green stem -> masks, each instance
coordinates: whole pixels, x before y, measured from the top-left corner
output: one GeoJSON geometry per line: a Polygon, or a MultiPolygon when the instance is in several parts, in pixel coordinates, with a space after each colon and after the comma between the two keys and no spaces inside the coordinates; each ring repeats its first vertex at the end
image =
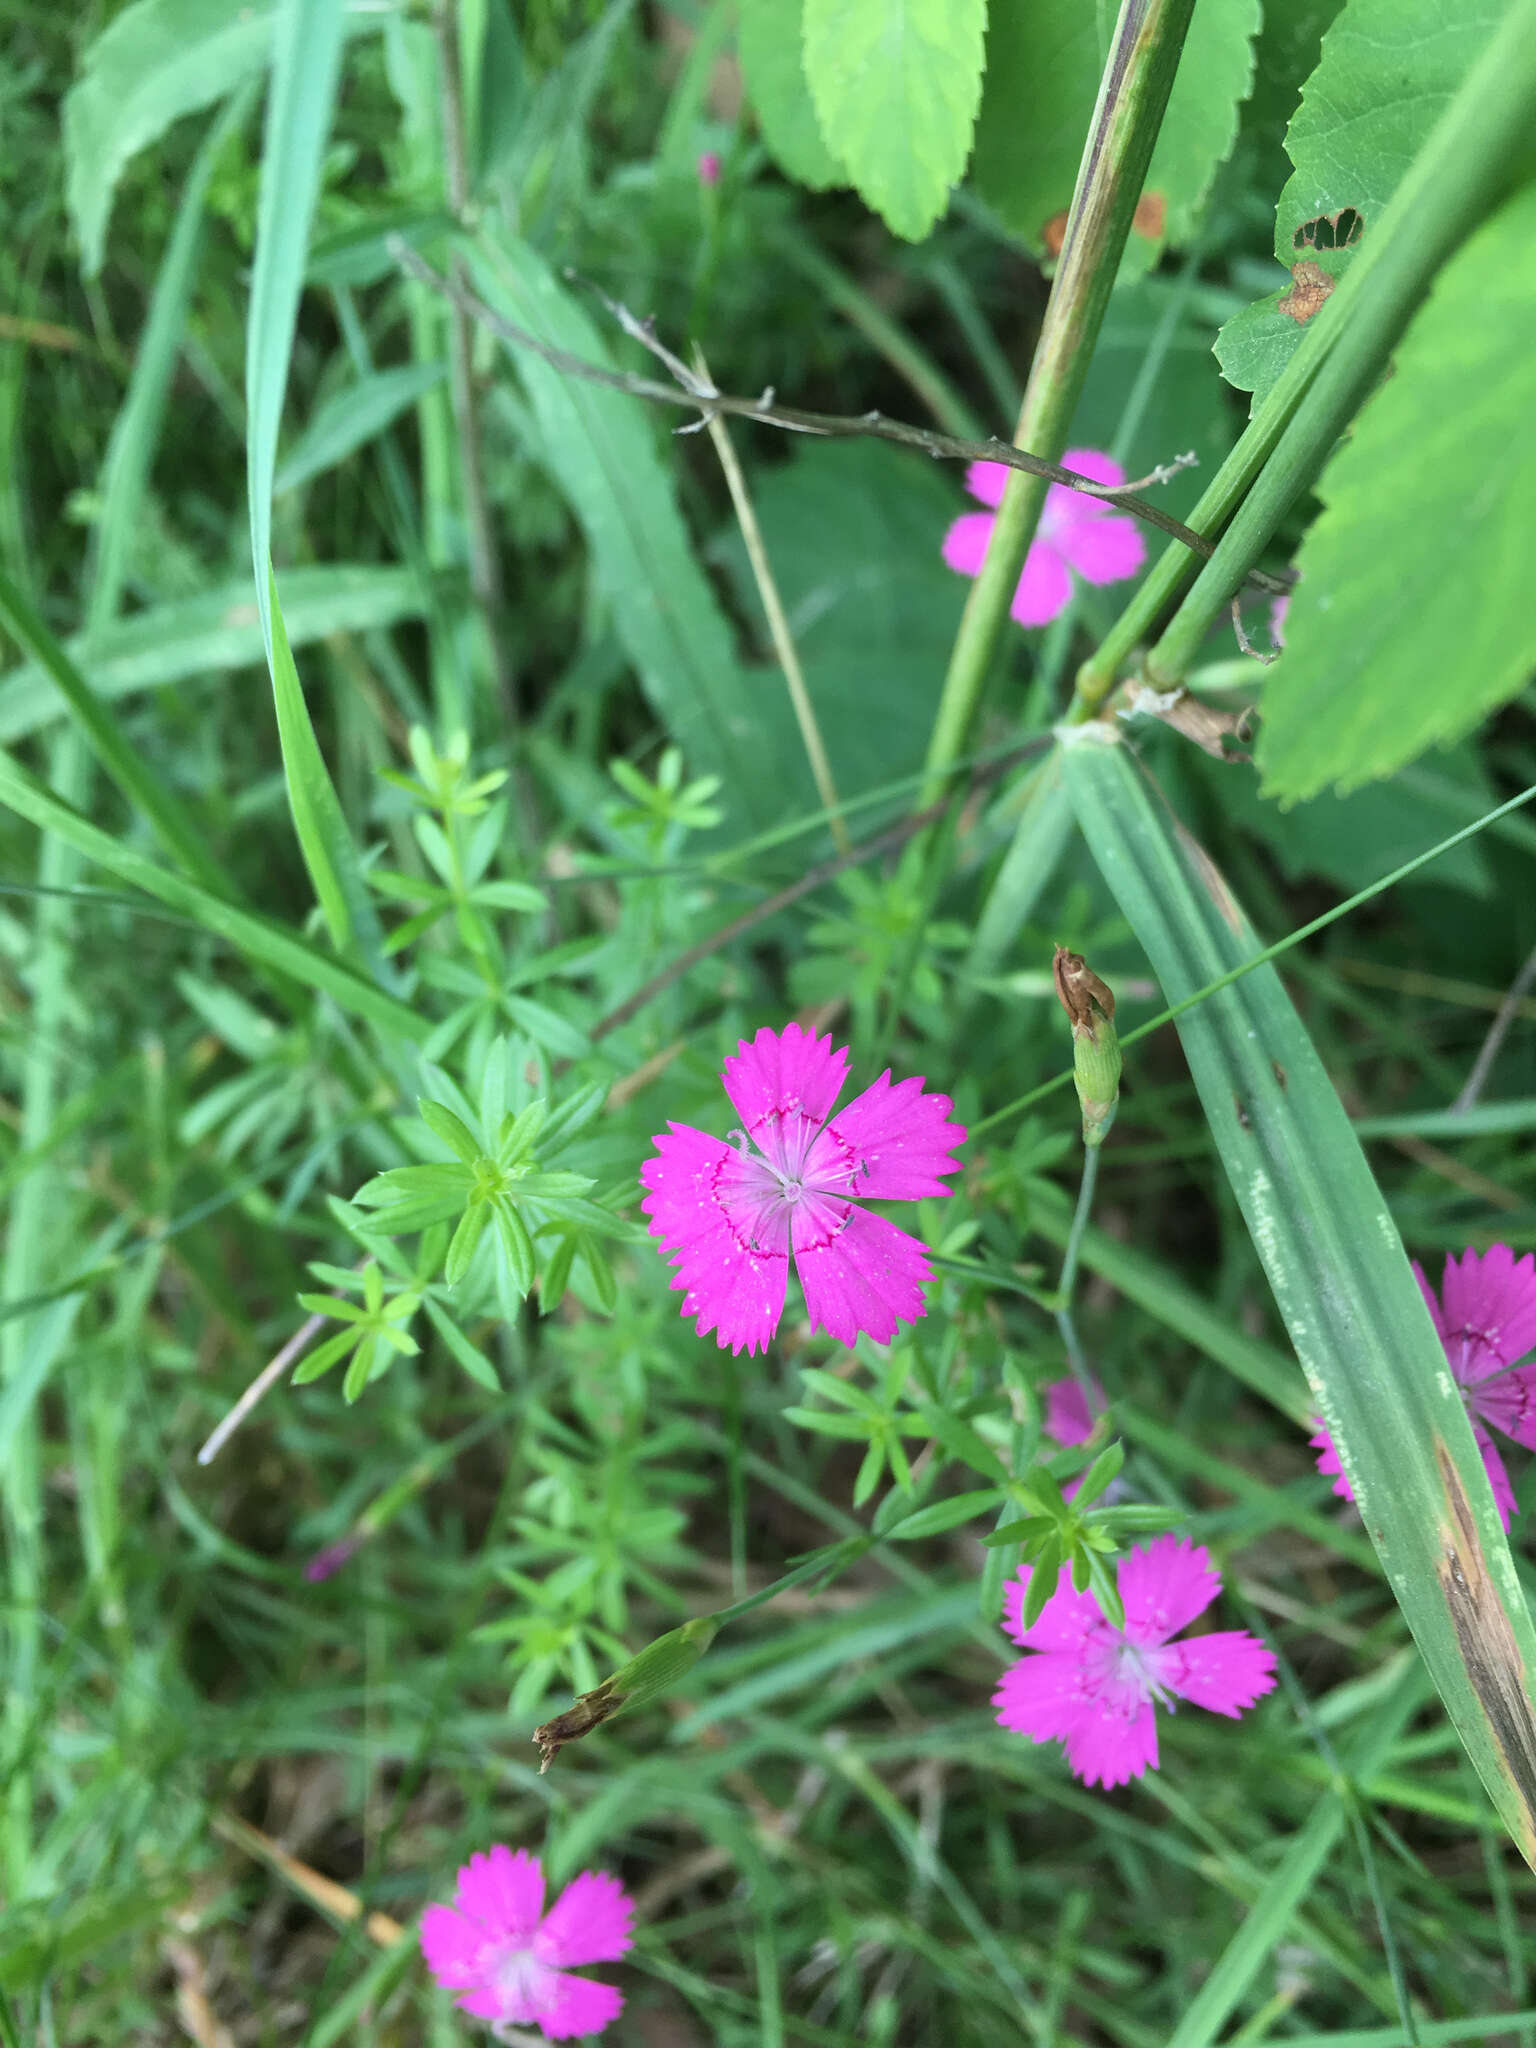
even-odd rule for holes
{"type": "Polygon", "coordinates": [[[1100,1399],[1078,1338],[1072,1311],[1072,1302],[1084,1235],[1090,1218],[1097,1182],[1101,1147],[1085,1147],[1083,1169],[1078,1197],[1065,1249],[1058,1291],[1057,1323],[1072,1371],[1083,1392],[1090,1417],[1096,1416],[1100,1408],[1100,1399]]]}
{"type": "MultiPolygon", "coordinates": [[[[1123,0],[1079,174],[1060,257],[1014,437],[1015,445],[1055,460],[1064,449],[1178,64],[1194,0],[1123,0]]],[[[950,767],[963,752],[1022,567],[1045,501],[1046,479],[1011,471],[982,569],[970,592],[949,664],[929,743],[919,808],[935,800],[950,767]]]]}
{"type": "Polygon", "coordinates": [[[1211,622],[1219,615],[1298,494],[1311,482],[1333,441],[1420,302],[1436,266],[1459,244],[1496,190],[1531,123],[1536,90],[1536,0],[1518,0],[1410,167],[1376,229],[1368,238],[1188,520],[1196,532],[1215,533],[1231,521],[1212,559],[1201,568],[1183,545],[1165,551],[1106,640],[1079,672],[1072,722],[1093,716],[1125,664],[1181,590],[1198,580],[1146,663],[1149,676],[1181,678],[1211,622]]]}

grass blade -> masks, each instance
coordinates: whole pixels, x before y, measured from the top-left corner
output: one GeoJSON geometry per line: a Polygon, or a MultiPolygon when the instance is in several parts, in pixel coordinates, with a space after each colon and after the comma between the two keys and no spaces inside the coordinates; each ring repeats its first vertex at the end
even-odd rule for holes
{"type": "MultiPolygon", "coordinates": [[[[1322,1415],[1337,1442],[1373,1543],[1448,1713],[1502,1820],[1527,1861],[1536,1866],[1536,1731],[1531,1682],[1536,1640],[1471,1426],[1399,1238],[1344,1109],[1273,967],[1264,964],[1181,1016],[1178,1028],[1214,1139],[1322,1415]]],[[[1206,856],[1179,827],[1111,727],[1075,729],[1063,754],[1064,777],[1084,838],[1174,1004],[1261,950],[1245,918],[1206,856]]]]}
{"type": "Polygon", "coordinates": [[[376,979],[388,987],[395,980],[383,954],[382,935],[359,858],[315,733],[284,627],[271,560],[271,513],[280,422],[309,240],[339,74],[344,12],[342,0],[288,0],[278,19],[264,142],[247,343],[248,477],[252,555],[263,635],[273,690],[289,802],[300,847],[334,944],[340,952],[357,943],[376,979]]]}

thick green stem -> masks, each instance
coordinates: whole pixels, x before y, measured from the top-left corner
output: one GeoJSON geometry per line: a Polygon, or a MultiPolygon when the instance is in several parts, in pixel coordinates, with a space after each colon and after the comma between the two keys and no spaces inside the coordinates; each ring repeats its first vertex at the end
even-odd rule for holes
{"type": "Polygon", "coordinates": [[[1195,584],[1146,662],[1147,676],[1166,682],[1181,678],[1213,621],[1228,604],[1292,502],[1309,484],[1425,294],[1435,269],[1467,234],[1497,191],[1536,116],[1536,0],[1518,0],[1460,88],[1404,178],[1381,220],[1316,320],[1188,521],[1198,532],[1213,533],[1230,521],[1214,555],[1202,568],[1183,546],[1165,551],[1098,652],[1080,669],[1071,721],[1092,716],[1114,683],[1120,668],[1191,577],[1195,584]]]}
{"type": "MultiPolygon", "coordinates": [[[[1014,438],[1015,445],[1055,461],[1064,448],[1171,88],[1195,0],[1123,0],[1069,215],[1066,234],[1014,438]]],[[[1013,471],[999,508],[985,562],[967,602],[947,672],[929,744],[919,808],[937,799],[947,772],[964,751],[988,671],[1045,498],[1046,479],[1013,471]]]]}

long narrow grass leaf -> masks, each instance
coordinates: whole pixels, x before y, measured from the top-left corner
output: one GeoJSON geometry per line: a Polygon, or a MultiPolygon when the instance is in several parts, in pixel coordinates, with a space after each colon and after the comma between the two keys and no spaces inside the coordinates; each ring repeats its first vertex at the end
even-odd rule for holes
{"type": "MultiPolygon", "coordinates": [[[[1338,1445],[1369,1534],[1454,1725],[1513,1840],[1536,1866],[1536,1718],[1531,1703],[1536,1640],[1472,1428],[1397,1232],[1333,1086],[1274,968],[1258,966],[1181,1016],[1180,1034],[1214,1139],[1322,1416],[1338,1445]]],[[[1097,725],[1075,731],[1063,754],[1063,775],[1086,842],[1174,1005],[1260,951],[1246,919],[1207,857],[1182,831],[1113,729],[1097,725]]]]}

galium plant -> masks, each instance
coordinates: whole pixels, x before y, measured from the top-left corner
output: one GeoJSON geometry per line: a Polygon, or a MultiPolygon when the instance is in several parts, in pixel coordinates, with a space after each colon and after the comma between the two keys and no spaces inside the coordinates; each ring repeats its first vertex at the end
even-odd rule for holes
{"type": "Polygon", "coordinates": [[[1519,1931],[1536,1883],[1536,1659],[1517,1515],[1532,1353],[1529,1002],[1532,610],[1536,0],[1184,1],[740,0],[736,8],[129,0],[78,19],[19,5],[3,211],[13,268],[0,369],[5,1232],[0,1402],[7,1689],[0,1711],[0,2040],[211,2040],[627,2037],[877,2044],[1483,2038],[1535,2025],[1519,1931]]]}

